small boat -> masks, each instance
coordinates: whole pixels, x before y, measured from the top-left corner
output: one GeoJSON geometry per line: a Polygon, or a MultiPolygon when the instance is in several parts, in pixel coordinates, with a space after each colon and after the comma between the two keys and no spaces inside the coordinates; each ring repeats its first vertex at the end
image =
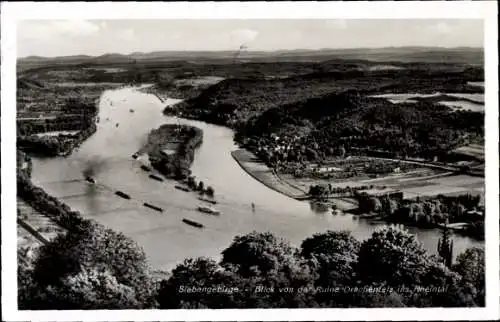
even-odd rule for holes
{"type": "Polygon", "coordinates": [[[220,211],[217,210],[211,207],[204,206],[200,206],[196,209],[201,212],[214,215],[220,215],[220,211]]]}
{"type": "Polygon", "coordinates": [[[163,212],[163,209],[161,208],[148,203],[143,203],[144,206],[157,211],[159,212],[163,212]]]}
{"type": "Polygon", "coordinates": [[[163,182],[164,181],[163,178],[160,177],[153,174],[150,174],[149,177],[155,180],[163,182]]]}
{"type": "Polygon", "coordinates": [[[134,110],[132,109],[129,110],[130,113],[134,113],[134,110]]]}
{"type": "Polygon", "coordinates": [[[119,125],[119,123],[115,123],[117,124],[114,126],[118,127],[119,125]]]}
{"type": "Polygon", "coordinates": [[[184,192],[189,192],[192,191],[188,188],[182,186],[176,185],[175,188],[179,190],[186,191],[184,192]]]}
{"type": "Polygon", "coordinates": [[[95,182],[97,181],[93,178],[88,176],[84,178],[86,179],[85,180],[90,183],[93,184],[97,183],[95,182]]]}
{"type": "Polygon", "coordinates": [[[183,218],[182,221],[187,224],[198,228],[204,228],[204,225],[201,224],[197,222],[187,219],[183,218]]]}
{"type": "Polygon", "coordinates": [[[148,166],[144,165],[140,165],[142,166],[140,168],[145,171],[150,172],[151,170],[148,166]]]}
{"type": "Polygon", "coordinates": [[[115,194],[125,199],[131,199],[131,197],[127,194],[123,192],[119,191],[116,191],[115,194]]]}
{"type": "Polygon", "coordinates": [[[198,197],[199,200],[202,201],[210,203],[214,205],[217,204],[217,201],[201,197],[198,197]]]}
{"type": "Polygon", "coordinates": [[[134,153],[132,156],[133,159],[136,159],[140,156],[136,153],[134,153]]]}

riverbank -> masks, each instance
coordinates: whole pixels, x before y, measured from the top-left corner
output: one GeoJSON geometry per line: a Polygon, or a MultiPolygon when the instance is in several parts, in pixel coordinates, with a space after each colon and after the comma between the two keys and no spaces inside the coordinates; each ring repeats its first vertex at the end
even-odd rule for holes
{"type": "Polygon", "coordinates": [[[37,211],[26,202],[18,197],[17,199],[17,220],[18,226],[24,230],[22,234],[19,235],[20,238],[27,237],[28,234],[31,235],[44,244],[53,239],[60,233],[66,232],[65,230],[54,222],[51,219],[37,211]]]}
{"type": "Polygon", "coordinates": [[[157,129],[153,129],[148,135],[147,143],[136,153],[139,155],[146,153],[148,154],[151,166],[167,177],[171,177],[181,180],[187,178],[191,173],[190,168],[194,160],[194,151],[203,141],[203,131],[193,126],[180,125],[176,124],[164,124],[157,129]]]}
{"type": "Polygon", "coordinates": [[[86,140],[90,137],[97,131],[97,127],[95,123],[91,123],[88,127],[74,134],[60,134],[57,136],[36,136],[38,135],[22,136],[18,137],[17,142],[17,146],[24,151],[31,154],[47,156],[53,157],[58,156],[68,156],[86,140]]]}
{"type": "Polygon", "coordinates": [[[138,92],[154,95],[159,100],[163,103],[164,103],[170,98],[177,98],[173,96],[169,96],[170,93],[165,91],[162,91],[157,88],[157,85],[153,85],[151,86],[145,87],[137,90],[140,91],[138,92]]]}
{"type": "Polygon", "coordinates": [[[162,88],[157,85],[153,85],[146,88],[140,89],[141,92],[151,94],[155,96],[164,104],[168,99],[186,99],[193,98],[200,94],[202,90],[198,88],[191,86],[169,86],[166,88],[162,88]]]}
{"type": "Polygon", "coordinates": [[[231,154],[235,161],[239,164],[242,169],[255,179],[269,188],[281,193],[291,198],[299,200],[303,200],[307,198],[307,194],[302,190],[290,185],[281,179],[276,173],[276,172],[268,167],[251,152],[245,149],[237,149],[239,150],[232,151],[231,154]]]}
{"type": "Polygon", "coordinates": [[[59,226],[69,231],[76,229],[85,221],[80,213],[72,210],[69,206],[57,198],[50,195],[43,189],[35,185],[29,177],[22,173],[18,173],[17,178],[17,194],[18,198],[28,205],[34,210],[50,219],[59,226]]]}

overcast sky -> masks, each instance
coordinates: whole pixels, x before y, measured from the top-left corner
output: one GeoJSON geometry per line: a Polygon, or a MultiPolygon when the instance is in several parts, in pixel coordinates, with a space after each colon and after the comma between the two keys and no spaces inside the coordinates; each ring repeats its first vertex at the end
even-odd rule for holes
{"type": "Polygon", "coordinates": [[[460,46],[483,47],[483,22],[479,20],[439,20],[417,19],[393,20],[325,20],[316,19],[312,20],[78,20],[29,20],[18,22],[18,58],[31,55],[46,56],[79,55],[79,54],[98,55],[106,53],[120,53],[145,52],[161,50],[235,50],[242,44],[246,44],[250,50],[305,49],[404,46],[432,46],[455,47],[460,46]]]}

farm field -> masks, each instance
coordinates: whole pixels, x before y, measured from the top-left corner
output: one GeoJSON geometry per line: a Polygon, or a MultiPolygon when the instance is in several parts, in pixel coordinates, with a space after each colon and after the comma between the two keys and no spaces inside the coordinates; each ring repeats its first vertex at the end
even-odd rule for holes
{"type": "Polygon", "coordinates": [[[465,175],[453,175],[449,172],[438,172],[434,170],[426,169],[418,169],[411,172],[383,177],[374,179],[360,180],[352,179],[344,181],[326,180],[304,178],[296,179],[292,175],[280,174],[280,177],[287,182],[308,192],[310,186],[321,184],[326,185],[331,184],[333,188],[348,187],[356,187],[369,185],[380,186],[402,191],[405,198],[411,198],[436,195],[440,194],[449,195],[462,194],[469,193],[475,195],[484,194],[484,178],[465,175]]]}
{"type": "Polygon", "coordinates": [[[484,89],[485,83],[483,82],[473,82],[469,81],[468,84],[474,86],[483,87],[484,89]]]}
{"type": "Polygon", "coordinates": [[[74,135],[78,133],[80,131],[53,131],[49,132],[39,133],[34,134],[39,137],[47,136],[51,136],[68,135],[74,135]]]}
{"type": "Polygon", "coordinates": [[[418,102],[416,98],[430,98],[442,96],[442,95],[451,97],[452,98],[463,98],[464,100],[459,100],[447,101],[445,100],[437,102],[438,103],[452,107],[456,106],[461,107],[465,109],[469,109],[473,111],[480,111],[484,110],[484,93],[443,93],[437,92],[430,94],[406,93],[392,93],[373,95],[370,97],[382,98],[386,99],[392,103],[396,104],[401,103],[414,103],[418,102]]]}
{"type": "Polygon", "coordinates": [[[226,78],[214,76],[205,76],[203,77],[184,78],[175,80],[174,83],[179,86],[192,86],[209,85],[213,85],[225,79],[226,78]]]}
{"type": "Polygon", "coordinates": [[[447,93],[446,95],[459,98],[464,98],[469,100],[474,101],[480,104],[484,104],[485,100],[484,99],[484,94],[480,93],[472,93],[474,94],[466,93],[447,93]]]}

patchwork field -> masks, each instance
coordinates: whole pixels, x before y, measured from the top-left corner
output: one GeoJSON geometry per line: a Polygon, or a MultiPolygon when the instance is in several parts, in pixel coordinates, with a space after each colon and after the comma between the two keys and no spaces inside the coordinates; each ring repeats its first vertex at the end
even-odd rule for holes
{"type": "Polygon", "coordinates": [[[394,104],[405,103],[417,103],[419,99],[432,99],[436,100],[436,103],[450,107],[456,110],[468,110],[476,112],[484,111],[484,93],[443,93],[438,92],[431,94],[403,93],[395,93],[372,95],[372,97],[384,98],[394,104]],[[445,100],[446,97],[451,100],[445,100]],[[443,99],[439,98],[441,95],[443,99]]]}
{"type": "Polygon", "coordinates": [[[441,101],[438,103],[452,108],[455,110],[467,110],[475,112],[479,112],[484,111],[484,105],[475,104],[467,101],[441,101]]]}

